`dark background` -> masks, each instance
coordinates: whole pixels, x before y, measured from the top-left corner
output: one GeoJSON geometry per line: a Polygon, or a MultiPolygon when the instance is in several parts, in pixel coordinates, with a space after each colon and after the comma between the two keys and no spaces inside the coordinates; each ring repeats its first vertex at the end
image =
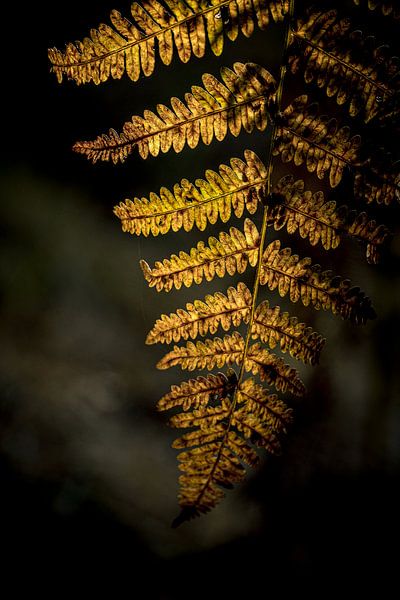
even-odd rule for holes
{"type": "MultiPolygon", "coordinates": [[[[124,587],[130,595],[164,599],[186,597],[191,584],[193,597],[249,592],[266,597],[269,590],[299,590],[325,597],[333,587],[388,585],[394,572],[398,541],[399,387],[399,239],[390,242],[382,266],[367,266],[360,246],[347,241],[331,255],[293,239],[285,241],[322,264],[354,279],[372,298],[379,318],[362,329],[279,299],[279,303],[321,331],[328,339],[319,367],[300,368],[310,393],[302,402],[290,400],[297,416],[281,458],[263,461],[263,467],[209,515],[173,531],[169,524],[176,514],[177,472],[174,452],[169,446],[175,435],[155,409],[156,400],[183,374],[158,372],[154,366],[166,348],[144,346],[144,337],[157,317],[217,289],[223,291],[233,282],[225,279],[179,292],[159,294],[145,285],[138,263],[141,257],[149,261],[189,247],[206,236],[198,232],[139,240],[122,233],[111,208],[126,197],[145,196],[184,177],[194,179],[249,147],[265,158],[266,134],[242,135],[210,146],[143,160],[135,155],[118,167],[106,164],[94,166],[70,151],[73,142],[122,125],[130,116],[187,91],[192,84],[200,84],[202,72],[218,73],[219,66],[239,60],[259,62],[276,74],[283,28],[275,26],[226,46],[223,56],[194,59],[184,66],[177,60],[168,68],[158,63],[155,75],[134,84],[127,78],[97,86],[58,85],[49,71],[46,48],[84,37],[90,28],[107,21],[111,7],[129,15],[129,4],[73,0],[51,8],[30,4],[9,6],[3,17],[3,158],[1,164],[1,263],[0,441],[2,573],[16,589],[22,584],[38,591],[49,587],[57,598],[62,589],[86,581],[94,592],[107,582],[124,587]]],[[[303,92],[302,83],[293,81],[287,96],[303,92]]],[[[307,185],[319,190],[320,184],[308,176],[307,185]]],[[[388,31],[375,20],[382,40],[388,31]]]]}

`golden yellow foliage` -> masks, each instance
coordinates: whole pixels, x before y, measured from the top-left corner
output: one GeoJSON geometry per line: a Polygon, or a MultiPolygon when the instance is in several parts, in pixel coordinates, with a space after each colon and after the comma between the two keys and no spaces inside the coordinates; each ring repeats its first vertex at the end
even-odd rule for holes
{"type": "Polygon", "coordinates": [[[230,220],[232,213],[238,218],[242,217],[245,208],[251,215],[255,213],[258,207],[258,202],[264,198],[267,175],[265,167],[257,155],[250,150],[245,150],[245,162],[237,158],[231,158],[230,166],[220,165],[218,171],[206,170],[205,179],[197,179],[194,184],[184,179],[171,190],[162,187],[159,194],[151,193],[149,198],[126,200],[114,208],[114,212],[121,221],[123,230],[136,235],[151,235],[166,234],[171,230],[175,233],[182,228],[186,231],[190,231],[194,225],[202,232],[209,224],[215,224],[218,218],[224,223],[230,220]]]}
{"type": "Polygon", "coordinates": [[[302,238],[306,238],[313,247],[320,241],[326,251],[337,248],[342,238],[347,235],[355,238],[367,244],[366,253],[368,262],[375,264],[379,261],[380,246],[384,243],[389,234],[388,228],[382,224],[377,224],[375,220],[370,220],[365,212],[350,211],[345,205],[337,206],[335,201],[326,202],[323,191],[313,192],[304,189],[305,185],[303,180],[294,181],[293,175],[286,175],[273,187],[273,195],[268,202],[269,212],[268,210],[269,221],[277,231],[283,228],[290,234],[299,233],[302,238]]]}
{"type": "MultiPolygon", "coordinates": [[[[196,405],[191,411],[187,410],[173,416],[170,420],[171,426],[181,428],[195,428],[174,441],[173,447],[185,450],[178,455],[179,467],[183,474],[179,477],[180,486],[179,501],[183,511],[174,522],[174,526],[197,515],[207,512],[212,508],[225,496],[221,488],[229,489],[242,480],[245,475],[243,464],[254,467],[258,465],[259,458],[253,446],[261,447],[271,453],[278,454],[280,450],[279,434],[283,433],[292,420],[292,412],[282,400],[249,378],[240,385],[237,392],[237,404],[232,401],[228,391],[225,396],[218,397],[213,405],[196,405]]],[[[187,391],[191,392],[189,384],[187,391]]]]}
{"type": "Polygon", "coordinates": [[[249,264],[253,266],[257,265],[259,244],[260,240],[258,231],[253,222],[246,218],[243,233],[234,227],[230,227],[229,234],[221,232],[218,239],[210,236],[207,247],[201,240],[189,253],[181,251],[178,255],[174,254],[168,259],[156,262],[154,267],[150,268],[147,262],[142,259],[140,263],[144,276],[150,287],[156,287],[157,291],[169,291],[174,287],[179,290],[183,285],[189,288],[193,283],[200,284],[205,279],[210,282],[215,276],[224,277],[226,273],[233,276],[236,272],[243,273],[249,264]]]}
{"type": "Polygon", "coordinates": [[[349,114],[354,117],[360,113],[366,123],[385,112],[385,104],[390,106],[399,87],[399,58],[390,56],[387,45],[372,44],[372,37],[365,38],[360,30],[352,31],[351,22],[348,18],[339,19],[336,9],[324,12],[315,12],[304,18],[299,19],[296,31],[292,32],[294,39],[301,42],[300,51],[293,54],[290,59],[292,73],[302,69],[306,83],[314,82],[321,88],[325,88],[328,97],[334,97],[339,105],[349,102],[349,114]]]}
{"type": "Polygon", "coordinates": [[[227,332],[232,326],[237,327],[243,322],[247,323],[249,319],[252,296],[251,292],[244,283],[239,282],[237,288],[229,287],[225,295],[220,292],[205,297],[203,301],[197,299],[192,303],[187,303],[186,310],[180,309],[175,313],[168,315],[161,315],[146,338],[146,344],[177,342],[181,340],[194,339],[199,335],[215,334],[219,326],[227,332]]]}
{"type": "Polygon", "coordinates": [[[273,349],[278,345],[282,352],[287,352],[295,358],[301,360],[305,363],[315,364],[319,362],[319,357],[325,342],[324,338],[305,324],[298,321],[297,317],[292,317],[286,312],[281,312],[280,307],[276,305],[273,309],[269,306],[269,302],[266,300],[259,304],[255,312],[252,329],[252,339],[259,339],[273,349]]]}
{"type": "MultiPolygon", "coordinates": [[[[178,365],[184,370],[192,371],[198,369],[212,370],[216,367],[221,368],[226,365],[241,364],[243,360],[245,345],[244,339],[237,331],[230,335],[225,335],[223,339],[218,337],[194,343],[190,341],[183,346],[174,346],[173,350],[167,353],[157,364],[157,368],[164,370],[178,365]]],[[[245,370],[259,376],[261,380],[275,386],[278,391],[288,392],[301,397],[305,392],[305,387],[300,379],[296,370],[285,364],[283,360],[268,351],[258,343],[250,346],[244,358],[244,366],[245,370]]]]}
{"type": "Polygon", "coordinates": [[[338,127],[335,119],[328,120],[318,115],[318,105],[314,103],[309,106],[307,94],[297,98],[283,111],[279,123],[274,151],[274,155],[280,155],[283,162],[293,161],[297,167],[305,163],[309,172],[315,172],[319,179],[323,179],[325,174],[329,174],[329,182],[332,187],[337,187],[341,180],[346,167],[351,168],[358,165],[360,160],[359,153],[361,139],[359,135],[351,136],[348,126],[338,127]]]}
{"type": "Polygon", "coordinates": [[[104,82],[110,77],[120,79],[125,72],[133,81],[137,81],[142,73],[146,76],[153,74],[157,53],[165,65],[171,64],[175,48],[180,60],[185,63],[189,61],[192,54],[201,59],[205,52],[207,38],[214,55],[222,54],[225,34],[232,42],[238,37],[239,29],[247,38],[253,33],[255,20],[262,30],[267,27],[271,19],[275,22],[281,21],[287,11],[289,2],[261,0],[213,0],[209,3],[198,0],[166,0],[167,7],[156,0],[141,0],[141,3],[133,2],[131,6],[132,22],[122,16],[118,10],[112,10],[110,17],[113,27],[103,24],[90,31],[90,36],[81,41],[68,44],[64,52],[54,48],[49,49],[48,56],[58,80],[61,84],[64,76],[81,84],[93,81],[95,85],[104,82]],[[223,12],[227,18],[223,18],[223,12]]]}
{"type": "Polygon", "coordinates": [[[125,123],[120,134],[111,128],[108,134],[99,135],[94,141],[76,142],[73,148],[76,152],[84,155],[94,163],[100,160],[104,161],[123,162],[136,146],[141,157],[145,159],[150,155],[157,156],[161,152],[168,152],[172,147],[177,154],[187,145],[192,149],[198,145],[200,138],[206,146],[213,141],[214,136],[219,141],[224,139],[228,131],[235,136],[239,135],[242,128],[249,133],[255,128],[263,131],[267,125],[267,114],[269,106],[275,102],[275,80],[267,70],[253,63],[243,64],[238,62],[233,65],[233,71],[225,67],[220,70],[223,83],[210,74],[204,74],[202,78],[204,87],[192,86],[191,93],[185,94],[185,103],[177,98],[171,98],[171,109],[161,104],[157,104],[157,114],[145,109],[143,117],[133,116],[131,120],[125,123]]]}
{"type": "Polygon", "coordinates": [[[352,287],[350,280],[334,276],[331,271],[323,271],[320,265],[312,265],[309,257],[300,259],[298,255],[292,254],[291,248],[280,249],[280,240],[275,240],[266,247],[262,259],[262,265],[260,279],[260,283],[268,286],[270,290],[277,289],[281,296],[289,295],[291,302],[301,301],[306,306],[311,306],[317,310],[331,310],[334,314],[357,323],[365,323],[368,319],[372,319],[376,316],[371,304],[371,300],[357,287],[352,287]]]}

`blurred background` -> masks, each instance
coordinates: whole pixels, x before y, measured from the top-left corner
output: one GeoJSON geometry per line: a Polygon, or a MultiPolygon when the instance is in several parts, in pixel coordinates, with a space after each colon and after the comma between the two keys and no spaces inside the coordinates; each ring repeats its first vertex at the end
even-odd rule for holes
{"type": "MultiPolygon", "coordinates": [[[[258,62],[277,74],[283,30],[276,25],[227,46],[221,58],[192,59],[186,66],[175,59],[168,69],[159,62],[155,74],[134,84],[127,78],[98,86],[59,85],[49,71],[46,48],[85,37],[90,28],[108,20],[112,7],[129,17],[129,2],[75,1],[51,8],[26,3],[7,9],[4,71],[3,150],[0,178],[1,201],[0,418],[1,533],[3,550],[3,574],[17,587],[24,584],[42,590],[56,580],[55,592],[84,579],[94,592],[109,580],[139,597],[165,599],[186,597],[191,584],[193,598],[255,592],[266,598],[268,590],[306,590],[326,597],[331,587],[351,580],[357,587],[391,581],[398,535],[399,414],[399,357],[400,241],[390,240],[381,266],[367,266],[361,246],[347,241],[330,254],[282,235],[284,243],[356,282],[373,298],[378,319],[361,328],[289,303],[263,289],[263,296],[295,313],[328,338],[319,367],[298,367],[310,392],[302,402],[288,398],[297,417],[279,458],[268,459],[211,514],[172,531],[169,525],[177,513],[177,472],[175,451],[169,447],[175,436],[154,408],[159,397],[187,376],[179,372],[158,372],[154,366],[167,348],[144,345],[145,336],[158,316],[239,281],[234,277],[168,294],[158,294],[145,284],[139,265],[140,258],[152,261],[193,245],[206,235],[196,231],[142,240],[123,234],[111,209],[124,198],[146,196],[185,177],[192,181],[250,147],[264,159],[268,137],[258,132],[179,154],[172,153],[144,161],[134,154],[124,165],[93,165],[71,152],[72,143],[122,125],[129,117],[184,93],[207,72],[218,75],[219,67],[240,60],[258,62]]],[[[286,99],[303,92],[301,80],[291,82],[286,99]]],[[[299,177],[307,177],[307,186],[318,190],[321,185],[299,169],[299,177]]],[[[396,216],[390,213],[391,226],[398,230],[396,216]]],[[[338,192],[335,197],[341,204],[349,201],[338,192]]],[[[277,162],[277,174],[285,174],[285,167],[277,162]]],[[[243,278],[251,284],[251,272],[243,278]]]]}

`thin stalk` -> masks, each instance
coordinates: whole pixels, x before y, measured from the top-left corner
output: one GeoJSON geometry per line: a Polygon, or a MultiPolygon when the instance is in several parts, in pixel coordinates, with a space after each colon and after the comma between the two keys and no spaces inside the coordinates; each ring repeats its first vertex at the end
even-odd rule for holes
{"type": "MultiPolygon", "coordinates": [[[[245,341],[245,345],[236,388],[232,401],[230,409],[226,431],[220,443],[219,449],[212,468],[206,481],[197,499],[196,504],[200,503],[205,492],[212,481],[230,430],[232,425],[232,419],[236,407],[238,390],[241,384],[245,370],[245,363],[251,337],[254,318],[258,295],[262,262],[262,257],[264,249],[267,229],[268,215],[268,207],[264,207],[257,267],[253,287],[251,311],[245,341]]],[[[284,80],[287,70],[285,61],[291,35],[290,26],[294,11],[294,0],[290,0],[290,6],[286,21],[285,38],[282,60],[280,68],[280,75],[276,98],[277,111],[280,112],[284,80]]],[[[274,122],[268,151],[267,170],[268,174],[267,179],[267,198],[271,192],[272,158],[272,154],[276,131],[276,125],[274,122]]]]}

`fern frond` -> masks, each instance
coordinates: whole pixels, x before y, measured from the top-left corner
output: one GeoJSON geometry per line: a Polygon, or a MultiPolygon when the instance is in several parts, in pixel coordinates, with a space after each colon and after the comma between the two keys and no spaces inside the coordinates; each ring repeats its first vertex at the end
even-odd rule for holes
{"type": "Polygon", "coordinates": [[[366,253],[368,262],[375,264],[379,261],[379,249],[390,233],[386,226],[377,224],[375,220],[370,220],[365,212],[350,211],[345,205],[338,206],[334,201],[325,202],[323,191],[313,192],[305,189],[304,180],[295,181],[293,176],[287,174],[273,187],[273,195],[267,201],[269,222],[278,231],[284,227],[290,235],[298,232],[303,239],[307,239],[312,246],[317,245],[320,241],[325,250],[337,248],[343,236],[348,235],[367,244],[366,253]]]}
{"type": "Polygon", "coordinates": [[[203,301],[198,300],[186,304],[186,310],[180,309],[175,313],[168,315],[161,315],[148,335],[146,339],[147,344],[178,342],[182,339],[194,339],[199,335],[215,334],[220,325],[226,332],[233,326],[238,327],[242,322],[248,323],[252,298],[252,294],[244,283],[239,282],[237,288],[229,287],[225,296],[220,292],[205,297],[203,301]]]}
{"type": "Polygon", "coordinates": [[[245,150],[245,162],[238,158],[232,158],[229,166],[223,164],[219,166],[219,173],[207,169],[204,179],[197,179],[194,184],[185,179],[174,185],[173,191],[161,187],[159,195],[151,193],[149,198],[127,200],[114,208],[114,212],[121,221],[123,230],[132,234],[148,236],[168,233],[171,228],[174,233],[182,228],[186,231],[191,231],[194,225],[203,232],[208,223],[215,224],[218,218],[225,223],[231,218],[232,212],[237,218],[241,218],[245,209],[251,214],[255,213],[258,207],[258,202],[264,197],[267,174],[266,168],[256,154],[249,150],[245,150]]]}
{"type": "Polygon", "coordinates": [[[184,521],[209,511],[225,496],[221,488],[229,489],[244,478],[245,470],[242,463],[254,467],[258,465],[259,458],[253,447],[253,444],[275,454],[280,452],[280,444],[279,435],[285,432],[287,427],[292,421],[291,410],[274,394],[270,394],[250,378],[242,383],[237,391],[238,407],[227,398],[222,399],[213,407],[196,408],[190,413],[181,413],[171,418],[171,425],[177,427],[197,427],[194,431],[186,433],[173,443],[174,448],[185,450],[178,455],[181,469],[179,502],[183,510],[172,526],[177,526],[184,521]]]}
{"type": "Polygon", "coordinates": [[[76,142],[73,149],[94,162],[111,160],[115,163],[124,161],[136,146],[141,157],[145,159],[150,155],[157,156],[161,152],[168,152],[172,146],[176,153],[180,153],[186,144],[193,150],[198,144],[200,139],[207,145],[211,143],[214,137],[219,141],[223,140],[229,131],[236,137],[243,128],[250,133],[255,127],[263,132],[267,125],[267,113],[269,106],[275,102],[275,80],[267,70],[253,63],[235,63],[232,70],[225,67],[221,69],[222,83],[212,75],[206,73],[202,77],[204,88],[192,85],[191,92],[185,95],[185,104],[177,98],[171,98],[171,109],[161,104],[157,105],[157,114],[148,110],[144,111],[144,117],[136,116],[124,124],[122,133],[118,134],[115,130],[111,129],[108,135],[104,134],[99,136],[93,141],[76,142]]]}
{"type": "Polygon", "coordinates": [[[237,396],[238,403],[245,406],[239,411],[242,415],[248,413],[262,419],[263,423],[272,428],[275,433],[286,433],[287,426],[292,422],[292,410],[288,408],[284,402],[275,394],[271,394],[267,389],[255,382],[253,378],[248,378],[242,382],[238,389],[237,396]]]}
{"type": "Polygon", "coordinates": [[[397,2],[393,2],[382,0],[352,0],[358,6],[368,6],[368,10],[375,11],[377,8],[381,12],[383,16],[390,16],[396,20],[400,18],[400,8],[396,7],[397,2]]]}
{"type": "MultiPolygon", "coordinates": [[[[231,335],[225,335],[223,339],[218,337],[194,343],[190,341],[183,346],[174,346],[173,350],[167,353],[157,364],[157,368],[163,370],[179,365],[183,370],[208,369],[221,368],[226,365],[241,364],[245,347],[244,339],[237,331],[231,335]]],[[[268,351],[258,343],[251,346],[246,354],[244,361],[244,367],[246,371],[259,375],[261,380],[275,386],[278,391],[289,392],[298,396],[304,395],[305,387],[300,379],[296,370],[285,364],[283,360],[268,351]]]]}
{"type": "Polygon", "coordinates": [[[184,63],[188,62],[193,54],[200,59],[205,53],[207,37],[213,54],[219,55],[223,52],[224,34],[233,42],[237,37],[240,30],[247,38],[253,33],[255,20],[261,29],[266,28],[271,20],[275,22],[282,21],[288,7],[288,2],[260,0],[212,0],[210,4],[201,0],[166,0],[167,8],[156,0],[141,0],[140,4],[135,2],[131,5],[132,23],[118,11],[113,9],[110,16],[113,27],[103,24],[90,31],[90,37],[86,37],[83,42],[69,43],[64,53],[56,48],[49,49],[48,56],[57,79],[61,83],[64,76],[81,84],[92,81],[96,84],[106,81],[109,77],[120,79],[125,72],[133,81],[137,81],[142,73],[146,76],[153,74],[157,53],[165,65],[171,64],[175,47],[179,58],[184,63]]]}
{"type": "Polygon", "coordinates": [[[332,187],[336,187],[340,182],[346,167],[352,167],[359,164],[359,151],[361,143],[360,135],[351,136],[348,126],[338,127],[336,120],[318,115],[318,105],[314,103],[308,106],[308,95],[302,95],[294,100],[283,112],[279,121],[273,155],[280,155],[283,162],[289,162],[293,160],[297,167],[305,163],[309,172],[316,172],[318,179],[323,179],[325,174],[329,173],[329,182],[332,187]]]}
{"type": "Polygon", "coordinates": [[[336,10],[324,12],[316,12],[304,19],[299,19],[297,29],[292,36],[305,47],[302,58],[295,52],[289,60],[293,74],[305,63],[304,76],[306,83],[315,82],[320,88],[324,88],[328,96],[335,98],[339,105],[349,102],[349,112],[352,117],[356,116],[361,112],[366,123],[378,115],[381,120],[388,109],[393,119],[394,115],[392,106],[395,95],[400,89],[400,66],[398,57],[390,56],[387,45],[378,46],[372,37],[364,37],[361,31],[351,31],[351,21],[347,18],[339,19],[336,10]]]}
{"type": "Polygon", "coordinates": [[[169,291],[174,287],[179,290],[183,285],[190,287],[193,283],[200,284],[205,279],[210,282],[215,276],[224,277],[226,273],[233,276],[236,272],[243,273],[249,264],[254,267],[258,260],[258,251],[260,239],[258,231],[253,222],[246,218],[243,233],[234,227],[230,227],[229,234],[221,232],[218,239],[210,236],[207,247],[202,240],[197,245],[197,247],[190,250],[190,255],[182,251],[178,255],[174,254],[168,259],[156,262],[154,267],[150,268],[146,261],[141,259],[140,263],[144,276],[150,287],[156,287],[157,291],[169,291]]]}
{"type": "Polygon", "coordinates": [[[311,306],[317,310],[330,310],[335,314],[359,324],[365,324],[368,319],[372,319],[376,316],[371,304],[371,300],[357,287],[351,287],[350,280],[334,276],[331,271],[322,271],[321,265],[311,265],[311,258],[302,258],[292,253],[290,248],[280,249],[280,240],[275,240],[268,245],[263,254],[260,279],[261,285],[268,285],[270,290],[278,289],[279,295],[284,296],[288,294],[292,302],[302,301],[305,306],[311,306]]]}
{"type": "Polygon", "coordinates": [[[391,156],[384,152],[380,155],[376,156],[374,161],[370,161],[366,166],[356,171],[354,181],[354,193],[356,197],[363,200],[369,204],[374,202],[388,206],[394,201],[400,202],[400,161],[393,162],[391,156]]]}
{"type": "Polygon", "coordinates": [[[269,306],[269,302],[266,300],[259,304],[255,312],[252,330],[252,339],[259,339],[273,349],[278,345],[282,352],[288,352],[292,357],[314,365],[318,363],[320,354],[325,343],[325,339],[321,335],[314,331],[304,323],[299,322],[296,317],[292,317],[286,312],[281,312],[279,305],[272,308],[269,306]]]}
{"type": "Polygon", "coordinates": [[[171,390],[158,401],[157,408],[160,412],[181,406],[185,412],[191,408],[199,409],[207,406],[210,400],[216,397],[225,398],[230,392],[232,388],[232,384],[223,372],[216,375],[208,374],[206,377],[200,376],[195,379],[191,379],[178,385],[172,385],[171,390]]]}

